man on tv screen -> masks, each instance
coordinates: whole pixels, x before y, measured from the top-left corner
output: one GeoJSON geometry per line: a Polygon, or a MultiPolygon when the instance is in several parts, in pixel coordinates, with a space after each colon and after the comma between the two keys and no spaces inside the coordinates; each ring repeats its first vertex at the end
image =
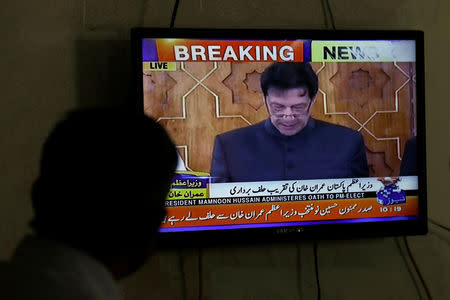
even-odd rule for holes
{"type": "Polygon", "coordinates": [[[211,168],[211,176],[214,182],[233,182],[314,179],[362,177],[369,177],[365,148],[362,135],[358,132],[345,127],[317,120],[311,117],[311,112],[318,90],[318,77],[309,63],[274,63],[265,70],[261,77],[261,86],[265,103],[269,113],[268,119],[254,125],[230,131],[216,136],[213,153],[211,168]]]}

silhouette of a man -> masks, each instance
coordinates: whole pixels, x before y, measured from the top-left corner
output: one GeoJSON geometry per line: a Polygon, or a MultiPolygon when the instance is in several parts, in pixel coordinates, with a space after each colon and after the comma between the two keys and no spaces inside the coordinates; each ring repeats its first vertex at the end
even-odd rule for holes
{"type": "Polygon", "coordinates": [[[10,262],[0,266],[0,282],[4,285],[0,291],[0,295],[6,292],[8,297],[1,299],[106,299],[121,299],[115,281],[135,271],[142,266],[150,254],[159,226],[165,214],[164,203],[177,162],[176,149],[164,129],[154,121],[146,116],[115,109],[90,109],[71,113],[57,125],[45,142],[42,153],[40,174],[34,184],[32,192],[32,201],[35,214],[31,224],[35,234],[25,237],[16,250],[10,262]]]}

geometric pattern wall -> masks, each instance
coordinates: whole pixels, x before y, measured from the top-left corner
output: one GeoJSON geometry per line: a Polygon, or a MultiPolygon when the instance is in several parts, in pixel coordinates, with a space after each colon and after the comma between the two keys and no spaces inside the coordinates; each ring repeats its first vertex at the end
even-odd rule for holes
{"type": "MultiPolygon", "coordinates": [[[[177,64],[177,72],[144,72],[143,80],[144,88],[144,111],[163,125],[168,131],[177,146],[186,166],[191,170],[209,172],[214,138],[218,134],[234,129],[257,123],[268,117],[259,84],[260,75],[270,63],[188,62],[177,64]]],[[[319,90],[312,112],[314,118],[352,128],[361,132],[364,137],[371,176],[398,175],[401,157],[406,140],[415,134],[415,63],[313,63],[312,65],[319,77],[319,90]]]]}
{"type": "Polygon", "coordinates": [[[415,104],[415,74],[414,63],[331,63],[314,65],[320,81],[320,90],[312,113],[315,118],[349,127],[359,131],[363,134],[366,147],[368,162],[371,176],[398,175],[405,142],[416,133],[415,104]]]}

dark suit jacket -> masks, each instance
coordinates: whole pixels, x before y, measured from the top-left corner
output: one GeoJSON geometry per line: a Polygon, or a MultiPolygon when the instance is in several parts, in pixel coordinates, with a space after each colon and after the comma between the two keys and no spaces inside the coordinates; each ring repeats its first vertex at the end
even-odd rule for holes
{"type": "Polygon", "coordinates": [[[362,135],[358,132],[348,128],[316,120],[310,118],[305,128],[294,136],[284,136],[275,128],[269,119],[251,126],[235,130],[216,136],[211,167],[211,174],[214,182],[234,182],[257,181],[313,179],[362,177],[369,177],[365,148],[362,135]]]}
{"type": "Polygon", "coordinates": [[[400,172],[400,176],[405,176],[418,175],[417,166],[417,138],[418,137],[414,136],[406,142],[406,143],[401,163],[400,172]]]}

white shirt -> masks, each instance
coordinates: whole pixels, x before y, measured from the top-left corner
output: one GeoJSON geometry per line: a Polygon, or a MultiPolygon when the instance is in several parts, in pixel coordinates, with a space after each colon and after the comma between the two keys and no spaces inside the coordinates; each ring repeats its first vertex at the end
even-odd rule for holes
{"type": "Polygon", "coordinates": [[[99,262],[83,252],[57,242],[36,237],[28,236],[20,243],[13,256],[11,261],[7,263],[0,263],[0,299],[42,299],[51,300],[55,299],[80,300],[117,300],[121,299],[120,293],[112,274],[99,262]]]}

